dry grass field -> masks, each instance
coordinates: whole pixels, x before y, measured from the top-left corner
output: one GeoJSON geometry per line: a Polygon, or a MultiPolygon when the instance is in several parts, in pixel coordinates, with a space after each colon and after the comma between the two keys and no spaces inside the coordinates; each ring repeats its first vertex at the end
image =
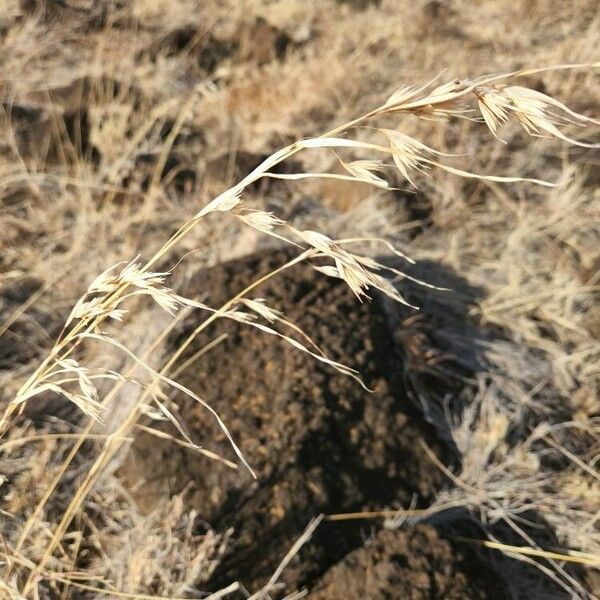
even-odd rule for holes
{"type": "Polygon", "coordinates": [[[600,598],[600,14],[594,0],[481,0],[0,0],[0,597],[12,600],[165,599],[501,599],[600,598]]]}

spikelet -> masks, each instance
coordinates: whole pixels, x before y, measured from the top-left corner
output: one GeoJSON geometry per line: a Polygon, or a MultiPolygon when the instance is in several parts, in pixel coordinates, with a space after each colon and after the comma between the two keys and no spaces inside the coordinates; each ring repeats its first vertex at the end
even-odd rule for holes
{"type": "Polygon", "coordinates": [[[509,113],[511,106],[510,100],[495,87],[483,87],[475,90],[479,108],[482,116],[491,133],[499,140],[498,131],[501,125],[505,124],[509,118],[509,113]]]}
{"type": "Polygon", "coordinates": [[[116,309],[104,306],[104,297],[95,297],[88,301],[84,297],[78,301],[72,310],[67,321],[68,326],[73,320],[87,318],[93,319],[101,317],[108,317],[121,322],[127,311],[122,309],[116,309]]]}
{"type": "Polygon", "coordinates": [[[424,158],[428,155],[432,155],[436,152],[424,144],[396,130],[384,129],[379,130],[388,138],[393,159],[398,169],[405,179],[409,181],[415,188],[417,187],[412,178],[411,173],[416,170],[422,172],[427,168],[424,158]]]}
{"type": "Polygon", "coordinates": [[[252,299],[244,298],[240,301],[254,312],[268,321],[272,323],[281,319],[283,315],[280,311],[271,308],[267,306],[263,298],[252,299]]]}
{"type": "Polygon", "coordinates": [[[388,182],[375,173],[380,171],[384,165],[382,161],[378,160],[357,160],[349,162],[345,162],[340,159],[340,163],[345,170],[356,178],[380,188],[387,189],[390,187],[388,182]]]}
{"type": "Polygon", "coordinates": [[[297,232],[300,238],[314,248],[322,255],[333,259],[338,276],[346,282],[354,294],[360,299],[367,296],[366,291],[371,285],[368,271],[364,269],[352,254],[346,251],[338,245],[329,237],[316,231],[306,230],[297,232]]]}
{"type": "Polygon", "coordinates": [[[54,370],[50,371],[45,377],[37,381],[36,384],[26,389],[22,388],[13,399],[12,404],[18,406],[45,392],[53,392],[66,398],[75,405],[85,414],[96,420],[100,420],[102,406],[98,398],[98,392],[91,378],[89,369],[82,366],[75,360],[70,358],[56,361],[54,370]],[[78,391],[72,392],[64,386],[74,381],[78,383],[78,391]],[[55,380],[57,376],[61,376],[59,380],[55,380]]]}
{"type": "Polygon", "coordinates": [[[171,314],[175,314],[180,304],[174,292],[163,284],[170,272],[153,272],[145,270],[137,261],[138,257],[129,263],[117,274],[116,270],[117,266],[113,266],[100,275],[91,283],[83,297],[78,300],[71,312],[66,322],[67,326],[77,319],[101,319],[107,317],[118,321],[122,320],[127,311],[118,307],[125,299],[134,295],[147,295],[151,297],[165,310],[171,314]],[[123,295],[115,294],[121,288],[125,290],[131,286],[136,289],[123,295]],[[99,294],[89,299],[89,295],[99,294]]]}
{"type": "Polygon", "coordinates": [[[583,125],[587,123],[599,123],[594,120],[573,111],[565,105],[545,94],[523,86],[505,86],[496,85],[479,87],[474,90],[482,117],[493,135],[498,138],[498,128],[508,121],[511,116],[515,117],[527,134],[534,136],[553,137],[574,145],[590,148],[599,148],[600,144],[592,144],[573,139],[567,136],[558,128],[562,125],[583,125]]]}
{"type": "Polygon", "coordinates": [[[241,196],[242,188],[239,187],[228,190],[211,201],[195,215],[194,220],[200,219],[212,212],[226,212],[230,211],[241,203],[241,196]]]}
{"type": "Polygon", "coordinates": [[[172,290],[164,285],[165,279],[171,272],[155,272],[145,271],[143,267],[134,261],[126,265],[119,275],[119,283],[131,286],[137,289],[128,295],[148,295],[160,306],[170,314],[174,314],[178,309],[181,303],[172,290]]]}
{"type": "Polygon", "coordinates": [[[246,225],[260,232],[289,243],[293,243],[290,239],[280,234],[275,232],[275,229],[285,225],[285,221],[276,216],[271,212],[253,209],[247,209],[234,213],[237,218],[246,225]]]}

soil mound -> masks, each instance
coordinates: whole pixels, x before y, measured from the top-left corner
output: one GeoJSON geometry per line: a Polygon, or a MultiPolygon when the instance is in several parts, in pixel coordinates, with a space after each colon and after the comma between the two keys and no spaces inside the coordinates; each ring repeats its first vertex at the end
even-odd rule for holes
{"type": "Polygon", "coordinates": [[[482,578],[473,575],[473,566],[445,540],[441,539],[433,527],[425,525],[418,525],[413,528],[397,531],[383,530],[366,542],[364,546],[353,551],[325,574],[313,593],[307,596],[312,600],[366,599],[375,600],[394,600],[399,599],[422,600],[434,598],[457,600],[468,598],[472,600],[492,597],[493,591],[484,588],[482,578]]]}
{"type": "MultiPolygon", "coordinates": [[[[147,481],[137,490],[139,500],[150,505],[187,487],[190,506],[216,530],[235,529],[231,549],[204,588],[215,589],[236,579],[252,590],[265,583],[314,515],[427,504],[443,482],[443,476],[423,451],[422,440],[442,456],[450,455],[407,398],[401,357],[394,345],[387,305],[379,297],[361,305],[343,283],[326,277],[301,264],[283,272],[254,291],[253,298],[264,298],[269,307],[280,309],[332,357],[359,370],[362,379],[372,392],[286,344],[249,326],[221,320],[197,336],[181,360],[191,362],[177,378],[200,395],[218,411],[259,478],[254,482],[250,475],[149,437],[140,436],[122,473],[142,473],[147,481]],[[227,336],[195,362],[191,357],[220,336],[227,336]]],[[[313,598],[484,598],[490,586],[477,566],[467,572],[463,556],[427,524],[404,531],[377,531],[381,523],[372,521],[322,522],[315,535],[283,573],[287,590],[309,587],[313,598]]],[[[198,273],[184,293],[218,307],[259,277],[288,261],[289,255],[281,251],[256,255],[198,273]]],[[[236,460],[227,441],[209,413],[198,405],[179,397],[180,415],[193,437],[207,449],[236,460]]],[[[192,315],[169,341],[170,352],[179,347],[198,324],[198,315],[192,315]]]]}

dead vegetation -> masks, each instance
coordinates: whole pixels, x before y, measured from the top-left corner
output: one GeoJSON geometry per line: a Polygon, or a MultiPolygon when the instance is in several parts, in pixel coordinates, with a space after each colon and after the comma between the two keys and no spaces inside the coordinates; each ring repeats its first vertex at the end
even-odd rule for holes
{"type": "MultiPolygon", "coordinates": [[[[475,10],[463,2],[265,2],[205,4],[193,2],[86,2],[48,0],[0,4],[1,199],[0,314],[2,589],[8,598],[197,597],[226,554],[232,531],[201,527],[182,490],[150,511],[143,510],[118,470],[140,428],[166,445],[175,443],[214,461],[214,469],[254,468],[216,409],[178,379],[188,362],[213,349],[211,341],[185,359],[186,348],[214,323],[223,319],[280,339],[319,363],[363,384],[361,374],[325,351],[312,331],[303,331],[254,289],[302,261],[346,284],[359,301],[382,295],[396,303],[394,336],[404,353],[404,370],[415,407],[460,456],[458,465],[423,448],[448,481],[428,507],[382,506],[389,528],[414,527],[414,521],[443,522],[457,509],[466,511],[498,558],[495,569],[514,597],[597,596],[600,558],[598,445],[600,208],[597,174],[598,110],[598,57],[593,55],[600,20],[587,2],[574,2],[557,14],[551,2],[486,3],[475,10]],[[215,307],[200,292],[189,298],[182,292],[198,266],[217,265],[261,247],[296,243],[297,255],[215,307]],[[199,441],[178,413],[174,393],[200,405],[234,452],[227,458],[199,441]],[[197,323],[177,348],[165,354],[167,337],[192,313],[197,323]],[[519,561],[537,566],[515,577],[519,561]],[[460,281],[445,280],[444,269],[460,274],[460,281]]],[[[294,592],[278,588],[279,569],[252,598],[294,592]]],[[[326,597],[337,580],[341,565],[316,586],[315,597],[326,597]]],[[[241,583],[234,581],[208,598],[243,592],[241,583]]],[[[358,550],[346,559],[370,563],[358,550]]]]}

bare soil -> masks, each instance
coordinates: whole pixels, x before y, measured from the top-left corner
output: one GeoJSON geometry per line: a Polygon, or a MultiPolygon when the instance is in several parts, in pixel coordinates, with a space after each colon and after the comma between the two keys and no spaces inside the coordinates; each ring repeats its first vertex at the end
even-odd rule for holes
{"type": "MultiPolygon", "coordinates": [[[[407,397],[401,356],[393,340],[390,308],[377,296],[369,303],[359,303],[344,284],[325,277],[307,266],[295,266],[257,289],[253,297],[265,298],[269,306],[283,311],[333,357],[357,369],[370,393],[349,377],[345,377],[278,340],[255,329],[223,320],[198,336],[185,353],[182,362],[221,335],[228,336],[179,375],[179,380],[209,402],[219,413],[257,474],[256,482],[248,474],[144,435],[138,438],[121,473],[127,481],[144,476],[146,481],[137,487],[137,500],[150,509],[168,496],[186,489],[190,508],[218,531],[234,530],[232,546],[206,586],[212,590],[238,579],[251,591],[264,584],[311,519],[319,514],[371,511],[388,507],[426,506],[443,484],[444,476],[422,448],[425,443],[447,462],[453,462],[451,450],[443,446],[407,397]]],[[[312,539],[286,569],[282,578],[288,590],[308,587],[311,598],[478,598],[501,597],[499,582],[478,558],[430,525],[423,524],[396,531],[382,530],[380,520],[323,522],[312,539]]],[[[290,254],[281,251],[257,255],[196,274],[184,293],[218,307],[261,275],[288,261],[290,254]]],[[[224,457],[236,460],[228,443],[212,416],[204,408],[180,398],[178,402],[180,417],[194,439],[224,457]]],[[[197,315],[192,316],[170,340],[169,354],[182,344],[199,322],[197,315]]]]}

